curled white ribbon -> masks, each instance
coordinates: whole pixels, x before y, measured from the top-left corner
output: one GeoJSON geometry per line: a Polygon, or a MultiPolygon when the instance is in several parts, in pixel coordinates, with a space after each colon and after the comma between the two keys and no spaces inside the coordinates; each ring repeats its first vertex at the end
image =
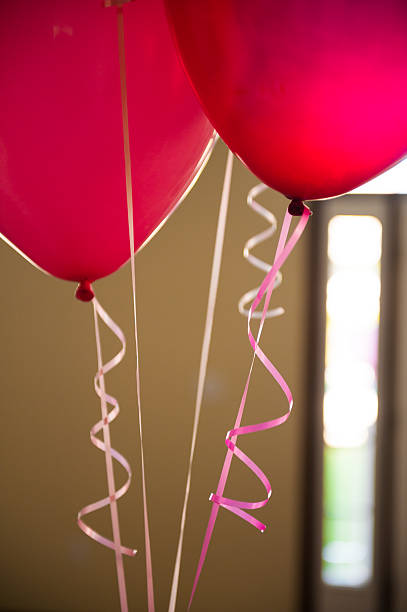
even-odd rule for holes
{"type": "Polygon", "coordinates": [[[97,542],[115,551],[120,600],[122,612],[128,612],[127,596],[122,555],[134,556],[137,550],[126,547],[121,544],[117,502],[127,491],[130,485],[132,475],[130,465],[123,455],[111,447],[109,424],[116,418],[120,411],[118,401],[112,396],[106,393],[105,388],[104,375],[120,363],[125,355],[126,347],[125,337],[119,326],[113,321],[95,298],[93,298],[95,329],[98,363],[98,370],[94,378],[94,388],[101,401],[102,418],[90,429],[90,436],[92,444],[105,453],[107,475],[109,495],[102,499],[86,506],[79,511],[77,519],[78,525],[83,532],[97,542]],[[101,535],[83,521],[83,517],[110,504],[113,533],[113,540],[101,535]],[[122,346],[121,350],[109,361],[105,364],[102,363],[102,357],[98,318],[100,318],[119,340],[122,346]],[[127,479],[121,487],[116,490],[114,478],[113,459],[120,463],[127,473],[127,479]],[[103,441],[96,435],[103,431],[103,441]],[[113,407],[109,412],[107,405],[113,407]]]}
{"type": "MultiPolygon", "coordinates": [[[[247,197],[247,205],[269,223],[270,227],[250,238],[244,245],[243,255],[246,260],[255,267],[267,273],[269,272],[272,266],[268,263],[255,256],[251,253],[252,249],[273,236],[277,229],[277,221],[273,213],[256,201],[256,197],[268,189],[267,185],[260,183],[250,190],[247,197]]],[[[243,294],[240,299],[238,305],[239,312],[248,318],[251,305],[259,290],[259,286],[243,294]]],[[[281,306],[267,310],[264,318],[272,318],[284,314],[284,310],[281,306]]],[[[282,280],[282,273],[278,271],[274,284],[274,288],[280,287],[282,280]]],[[[261,319],[263,313],[259,311],[254,311],[251,315],[253,319],[261,319]]]]}

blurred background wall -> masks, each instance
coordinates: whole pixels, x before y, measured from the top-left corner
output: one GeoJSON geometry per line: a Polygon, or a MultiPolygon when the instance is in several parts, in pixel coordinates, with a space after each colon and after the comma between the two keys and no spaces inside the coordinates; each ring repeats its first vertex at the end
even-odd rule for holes
{"type": "MultiPolygon", "coordinates": [[[[113,553],[87,538],[75,524],[79,508],[108,494],[103,454],[90,444],[88,430],[100,417],[100,405],[93,389],[93,377],[97,368],[92,307],[73,299],[74,285],[44,275],[1,241],[0,247],[1,279],[0,359],[2,416],[0,434],[1,521],[0,526],[0,610],[108,612],[119,609],[113,553]]],[[[144,438],[157,610],[165,610],[168,602],[189,453],[197,379],[218,211],[227,149],[219,142],[203,174],[189,196],[147,247],[136,256],[144,438]]],[[[194,605],[194,610],[217,610],[294,612],[300,605],[304,448],[307,309],[307,268],[310,237],[308,230],[283,269],[283,285],[274,293],[273,304],[285,307],[285,316],[266,322],[262,346],[289,382],[295,397],[294,414],[283,427],[242,439],[242,448],[271,476],[273,491],[271,503],[255,515],[269,526],[263,535],[231,513],[221,510],[194,605]]],[[[235,159],[230,206],[211,349],[194,470],[182,565],[179,608],[185,610],[210,509],[208,494],[215,489],[226,449],[224,442],[225,433],[233,424],[251,359],[245,321],[236,308],[239,297],[260,282],[263,276],[242,258],[244,241],[267,226],[245,204],[247,192],[258,181],[235,159]]],[[[122,412],[111,427],[112,445],[129,459],[135,473],[130,491],[119,503],[123,544],[139,549],[136,558],[125,560],[130,610],[146,610],[146,599],[139,447],[135,389],[130,274],[128,264],[112,276],[94,284],[98,299],[127,335],[128,349],[124,362],[106,377],[107,392],[118,398],[122,412]]],[[[244,424],[253,423],[283,414],[287,407],[282,392],[259,364],[254,371],[244,424]]],[[[239,499],[260,499],[264,492],[256,478],[235,459],[226,494],[239,499]]],[[[271,191],[259,197],[282,220],[287,200],[271,191]]],[[[88,517],[91,526],[110,536],[109,514],[106,509],[88,517]]],[[[118,343],[105,331],[102,336],[105,360],[119,350],[118,343]]],[[[275,237],[257,249],[259,256],[271,261],[276,245],[275,237]]],[[[118,484],[124,477],[120,468],[116,472],[118,484]]]]}

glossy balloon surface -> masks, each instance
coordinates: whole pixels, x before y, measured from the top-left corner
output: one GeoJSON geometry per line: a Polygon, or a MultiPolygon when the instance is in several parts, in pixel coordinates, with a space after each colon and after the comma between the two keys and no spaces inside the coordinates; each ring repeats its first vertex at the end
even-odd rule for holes
{"type": "Polygon", "coordinates": [[[261,180],[291,198],[312,199],[326,198],[346,192],[376,175],[407,154],[407,2],[403,0],[227,0],[165,0],[169,19],[187,72],[207,115],[222,138],[261,180]]]}
{"type": "MultiPolygon", "coordinates": [[[[70,280],[93,280],[111,273],[128,259],[129,251],[116,7],[104,7],[102,0],[14,0],[0,3],[0,232],[36,264],[53,275],[70,280]]],[[[174,208],[202,165],[213,130],[200,108],[177,57],[165,17],[162,0],[138,0],[123,7],[125,33],[130,141],[132,159],[135,244],[138,249],[174,208]]]]}

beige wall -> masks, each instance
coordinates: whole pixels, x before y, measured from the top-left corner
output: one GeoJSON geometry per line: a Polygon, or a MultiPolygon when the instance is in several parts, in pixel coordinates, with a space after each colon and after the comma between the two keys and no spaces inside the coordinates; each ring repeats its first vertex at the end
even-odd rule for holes
{"type": "MultiPolygon", "coordinates": [[[[6,245],[0,243],[1,281],[0,359],[2,416],[0,433],[1,549],[0,610],[109,611],[119,610],[113,554],[84,536],[74,523],[78,508],[107,494],[103,455],[89,443],[89,427],[98,420],[100,411],[92,380],[97,365],[91,307],[73,299],[74,285],[41,274],[6,245]]],[[[199,360],[220,191],[226,157],[226,149],[219,143],[205,172],[191,194],[153,241],[137,257],[137,266],[144,429],[157,608],[163,611],[167,606],[187,464],[199,360]]],[[[307,240],[306,236],[285,266],[283,286],[275,293],[274,304],[287,307],[284,317],[266,323],[263,344],[291,385],[296,399],[293,417],[284,427],[242,439],[242,446],[272,478],[273,494],[271,505],[256,514],[270,527],[262,535],[227,511],[221,511],[193,609],[216,610],[293,612],[298,610],[299,560],[302,513],[302,431],[305,423],[304,354],[307,297],[304,276],[307,266],[307,240]]],[[[261,274],[245,262],[241,255],[245,240],[266,226],[244,203],[246,192],[257,180],[236,161],[217,309],[187,527],[179,609],[185,609],[209,512],[208,494],[215,489],[225,451],[224,434],[233,424],[250,359],[245,320],[237,311],[237,299],[260,280],[261,274]]],[[[126,561],[130,610],[146,610],[142,514],[139,475],[139,449],[136,417],[129,266],[94,286],[100,301],[125,332],[130,346],[124,363],[106,378],[108,392],[118,397],[122,411],[111,430],[113,445],[131,461],[135,475],[131,490],[119,505],[124,544],[140,549],[135,559],[126,561]]],[[[251,423],[280,414],[287,409],[281,392],[260,366],[255,369],[245,423],[251,423]]],[[[252,475],[234,460],[228,495],[255,500],[263,495],[263,489],[252,475]]],[[[281,220],[286,200],[278,195],[262,196],[281,220]]],[[[93,527],[109,533],[108,512],[101,511],[89,519],[93,527]]],[[[106,358],[118,347],[108,334],[103,335],[106,358]]],[[[269,258],[276,246],[273,240],[259,251],[269,258]]]]}

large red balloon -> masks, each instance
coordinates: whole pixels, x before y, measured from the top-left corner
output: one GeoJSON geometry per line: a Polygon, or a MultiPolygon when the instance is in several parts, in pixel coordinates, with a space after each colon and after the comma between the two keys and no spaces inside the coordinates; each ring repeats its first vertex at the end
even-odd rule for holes
{"type": "Polygon", "coordinates": [[[316,199],[335,196],[348,191],[386,169],[407,153],[407,1],[401,0],[164,0],[185,67],[207,115],[220,135],[230,147],[261,180],[291,198],[316,199]]]}
{"type": "MultiPolygon", "coordinates": [[[[68,280],[94,280],[114,271],[130,257],[127,216],[116,8],[103,6],[103,0],[13,0],[0,3],[0,232],[36,264],[53,275],[68,280]]],[[[135,245],[138,249],[173,209],[201,167],[214,131],[202,112],[177,57],[165,17],[162,0],[138,0],[124,6],[128,99],[133,180],[135,245]]]]}

